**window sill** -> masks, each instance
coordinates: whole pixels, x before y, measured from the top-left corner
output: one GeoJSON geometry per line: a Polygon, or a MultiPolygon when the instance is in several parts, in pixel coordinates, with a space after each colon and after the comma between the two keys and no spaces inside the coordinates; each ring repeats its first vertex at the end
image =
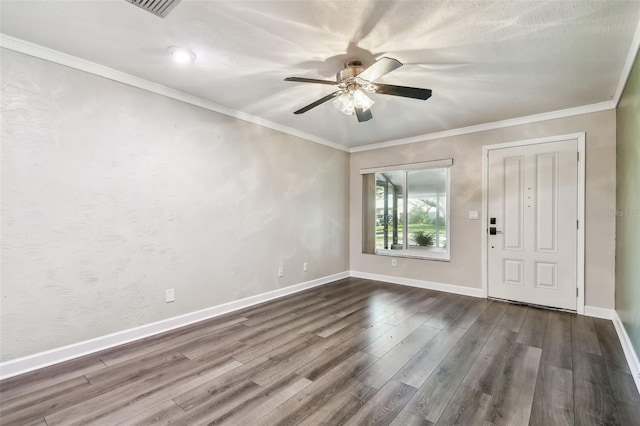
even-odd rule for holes
{"type": "Polygon", "coordinates": [[[376,249],[375,255],[418,259],[425,260],[430,260],[450,262],[450,254],[447,250],[427,249],[394,250],[386,249],[376,249]]]}

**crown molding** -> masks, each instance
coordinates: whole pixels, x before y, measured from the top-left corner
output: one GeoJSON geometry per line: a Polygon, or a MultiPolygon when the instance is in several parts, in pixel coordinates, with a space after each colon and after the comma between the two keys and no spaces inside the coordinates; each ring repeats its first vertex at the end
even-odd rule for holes
{"type": "Polygon", "coordinates": [[[616,105],[612,100],[598,103],[565,109],[510,119],[443,131],[425,134],[411,137],[393,140],[367,145],[352,147],[349,152],[353,153],[402,145],[468,134],[514,126],[545,121],[607,110],[615,109],[616,105]]]}
{"type": "Polygon", "coordinates": [[[0,47],[52,62],[102,77],[137,88],[190,104],[234,118],[251,123],[336,149],[348,152],[349,148],[345,146],[293,128],[286,126],[240,111],[235,110],[215,103],[200,97],[193,95],[120,71],[55,50],[19,39],[0,33],[0,47]]]}
{"type": "Polygon", "coordinates": [[[614,101],[616,108],[623,93],[624,88],[629,77],[636,57],[640,48],[640,22],[639,22],[627,56],[627,58],[620,77],[617,89],[615,93],[613,101],[614,101]]]}

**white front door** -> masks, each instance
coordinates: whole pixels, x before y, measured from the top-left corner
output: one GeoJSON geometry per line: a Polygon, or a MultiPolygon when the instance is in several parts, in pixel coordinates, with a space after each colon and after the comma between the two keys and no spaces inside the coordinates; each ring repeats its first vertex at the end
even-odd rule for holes
{"type": "Polygon", "coordinates": [[[488,248],[488,296],[497,298],[572,310],[577,310],[577,277],[578,159],[577,140],[562,141],[491,150],[488,159],[488,248]]]}

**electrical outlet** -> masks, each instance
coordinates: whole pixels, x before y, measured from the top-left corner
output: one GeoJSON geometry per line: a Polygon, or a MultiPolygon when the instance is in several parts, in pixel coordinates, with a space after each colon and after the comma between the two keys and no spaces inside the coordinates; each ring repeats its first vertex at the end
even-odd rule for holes
{"type": "Polygon", "coordinates": [[[392,267],[396,267],[397,265],[397,259],[391,259],[391,265],[392,267]]]}
{"type": "Polygon", "coordinates": [[[283,267],[279,267],[278,270],[278,275],[279,277],[283,277],[284,275],[284,269],[283,267]]]}
{"type": "Polygon", "coordinates": [[[175,300],[175,289],[167,289],[166,291],[166,295],[165,297],[166,303],[174,302],[175,300]]]}
{"type": "Polygon", "coordinates": [[[478,211],[470,211],[469,210],[468,215],[469,220],[478,220],[479,218],[479,216],[478,211]]]}
{"type": "Polygon", "coordinates": [[[303,264],[303,270],[304,272],[308,271],[308,264],[309,263],[305,262],[303,264]]]}

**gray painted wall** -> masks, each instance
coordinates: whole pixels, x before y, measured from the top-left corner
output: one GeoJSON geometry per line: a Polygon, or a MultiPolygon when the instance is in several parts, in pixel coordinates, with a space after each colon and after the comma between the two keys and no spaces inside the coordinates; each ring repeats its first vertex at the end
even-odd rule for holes
{"type": "Polygon", "coordinates": [[[586,180],[585,243],[586,247],[585,286],[586,305],[610,309],[614,308],[615,218],[605,214],[615,208],[616,165],[615,142],[615,113],[613,110],[517,126],[351,154],[351,205],[350,248],[351,270],[470,287],[481,288],[481,257],[483,225],[480,220],[468,220],[468,210],[482,211],[482,146],[586,131],[586,180]],[[451,262],[398,258],[398,267],[392,267],[389,257],[366,254],[362,254],[361,187],[359,169],[433,160],[453,157],[454,164],[451,170],[451,262]]]}
{"type": "Polygon", "coordinates": [[[615,308],[634,346],[636,353],[640,353],[640,55],[636,59],[617,108],[617,170],[616,267],[615,308]]]}
{"type": "Polygon", "coordinates": [[[86,73],[3,49],[1,53],[2,142],[1,161],[2,242],[1,349],[5,361],[348,270],[348,154],[86,73]],[[163,300],[167,288],[175,288],[176,302],[168,304],[163,300]],[[285,266],[285,278],[277,278],[277,267],[285,266]],[[310,271],[303,273],[302,262],[309,262],[310,271]]]}

